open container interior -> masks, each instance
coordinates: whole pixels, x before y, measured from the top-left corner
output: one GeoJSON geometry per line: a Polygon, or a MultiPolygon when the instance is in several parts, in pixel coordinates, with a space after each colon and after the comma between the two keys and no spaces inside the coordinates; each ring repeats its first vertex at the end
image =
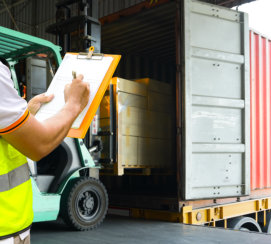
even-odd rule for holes
{"type": "MultiPolygon", "coordinates": [[[[145,8],[143,4],[141,9],[137,7],[125,10],[126,16],[123,16],[119,13],[108,16],[101,19],[102,27],[102,40],[101,44],[103,53],[112,53],[121,54],[122,57],[114,76],[130,80],[134,80],[142,78],[148,78],[160,81],[172,85],[173,94],[173,98],[176,102],[175,94],[176,88],[176,36],[175,32],[176,10],[176,3],[171,1],[164,4],[158,5],[151,8],[145,8]]],[[[168,162],[173,165],[170,173],[166,172],[162,172],[157,173],[153,171],[147,176],[141,174],[135,170],[129,171],[122,176],[114,176],[102,175],[101,179],[105,184],[110,196],[111,205],[131,207],[145,207],[156,209],[177,209],[176,148],[172,152],[172,162],[168,162]]],[[[175,116],[175,112],[172,113],[173,121],[176,121],[175,116]]],[[[174,136],[172,144],[176,145],[176,140],[174,136]]],[[[173,127],[177,128],[175,122],[173,127]]],[[[175,111],[175,102],[174,105],[173,111],[175,111]]]]}

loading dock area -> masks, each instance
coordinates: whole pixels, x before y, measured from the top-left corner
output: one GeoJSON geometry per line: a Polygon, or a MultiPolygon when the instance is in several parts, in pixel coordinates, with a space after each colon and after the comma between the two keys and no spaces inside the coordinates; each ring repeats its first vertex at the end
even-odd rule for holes
{"type": "MultiPolygon", "coordinates": [[[[58,148],[39,162],[29,161],[34,199],[34,223],[31,232],[31,242],[35,244],[88,243],[255,243],[269,243],[271,231],[271,111],[270,107],[271,87],[271,40],[248,27],[248,15],[230,8],[235,0],[185,0],[135,1],[123,6],[131,0],[53,0],[50,7],[58,16],[51,19],[42,30],[55,35],[39,39],[36,31],[27,34],[0,26],[0,56],[9,60],[14,85],[27,101],[33,96],[45,91],[54,76],[65,52],[88,52],[79,55],[89,56],[89,46],[95,46],[95,53],[91,55],[103,58],[103,54],[121,55],[121,61],[107,88],[84,141],[67,137],[58,148]],[[111,209],[127,210],[126,217],[114,216],[107,212],[109,205],[111,209]],[[81,24],[73,30],[71,23],[78,20],[81,24]],[[113,10],[105,11],[110,2],[115,4],[113,10]],[[82,231],[76,231],[67,225],[82,231]],[[255,232],[266,232],[261,235],[255,232]],[[237,232],[229,229],[242,230],[237,232]],[[103,12],[98,15],[98,9],[103,12]]],[[[38,3],[29,10],[43,8],[38,3]]]]}
{"type": "Polygon", "coordinates": [[[74,231],[68,228],[65,224],[60,221],[50,222],[34,223],[31,235],[32,235],[31,239],[32,243],[39,244],[51,243],[56,244],[76,243],[85,244],[100,243],[98,244],[116,243],[121,244],[128,243],[139,244],[146,243],[150,244],[165,243],[177,244],[188,243],[199,243],[203,244],[218,243],[222,244],[237,243],[262,243],[260,244],[270,243],[270,235],[248,232],[228,230],[217,228],[198,226],[184,225],[184,224],[155,221],[147,221],[116,216],[107,216],[107,217],[102,225],[98,228],[91,231],[83,232],[74,231]]]}

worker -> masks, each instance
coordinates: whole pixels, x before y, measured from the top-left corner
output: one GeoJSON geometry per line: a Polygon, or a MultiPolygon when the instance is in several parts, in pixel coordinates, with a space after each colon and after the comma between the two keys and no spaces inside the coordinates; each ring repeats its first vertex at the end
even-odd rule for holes
{"type": "Polygon", "coordinates": [[[33,220],[32,197],[31,183],[29,173],[26,157],[38,161],[56,148],[66,136],[74,121],[79,114],[87,104],[89,99],[89,84],[83,81],[83,76],[79,75],[68,85],[64,88],[65,105],[56,115],[42,122],[37,121],[34,116],[42,104],[53,100],[53,95],[47,96],[43,94],[33,98],[28,104],[24,99],[19,96],[14,88],[9,68],[0,61],[0,89],[1,93],[0,104],[0,244],[26,244],[30,243],[30,228],[33,220]]]}

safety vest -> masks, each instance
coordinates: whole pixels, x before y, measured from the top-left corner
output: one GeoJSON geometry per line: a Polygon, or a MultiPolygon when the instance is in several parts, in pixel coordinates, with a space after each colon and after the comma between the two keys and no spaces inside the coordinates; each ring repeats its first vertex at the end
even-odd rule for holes
{"type": "Polygon", "coordinates": [[[32,191],[31,182],[29,174],[29,170],[26,159],[23,155],[10,145],[0,136],[0,239],[4,239],[13,236],[22,232],[26,230],[31,226],[33,219],[32,196],[32,191]]]}

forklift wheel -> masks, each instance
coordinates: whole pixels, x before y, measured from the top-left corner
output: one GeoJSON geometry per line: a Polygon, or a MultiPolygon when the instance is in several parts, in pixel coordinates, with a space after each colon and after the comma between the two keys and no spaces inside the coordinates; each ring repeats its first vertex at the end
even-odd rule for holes
{"type": "Polygon", "coordinates": [[[108,196],[105,188],[103,184],[98,179],[87,177],[89,178],[81,178],[77,180],[71,188],[70,192],[65,192],[61,201],[61,214],[66,223],[72,227],[78,230],[83,231],[89,230],[95,228],[102,223],[104,219],[108,209],[108,196]]]}

